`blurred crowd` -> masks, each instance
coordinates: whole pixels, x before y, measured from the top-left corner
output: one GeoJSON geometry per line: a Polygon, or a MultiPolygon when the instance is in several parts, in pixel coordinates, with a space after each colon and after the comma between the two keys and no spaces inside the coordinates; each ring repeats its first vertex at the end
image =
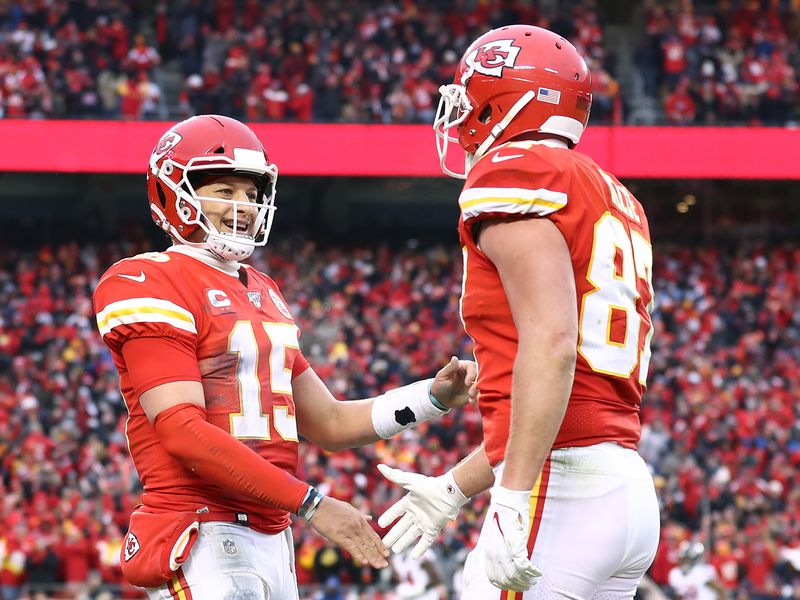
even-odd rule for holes
{"type": "MultiPolygon", "coordinates": [[[[732,598],[796,597],[800,590],[800,493],[797,476],[800,459],[800,307],[800,246],[779,247],[699,248],[658,248],[654,270],[658,303],[649,388],[643,406],[643,433],[640,450],[653,470],[662,508],[662,542],[650,576],[663,587],[682,540],[701,541],[732,598]]],[[[152,248],[144,244],[116,243],[99,247],[74,243],[27,252],[11,250],[0,253],[0,587],[4,599],[18,598],[23,591],[39,598],[141,598],[140,592],[123,587],[118,555],[130,508],[138,502],[140,486],[127,452],[124,430],[125,411],[111,359],[97,333],[91,303],[92,289],[102,271],[115,260],[152,248]]],[[[472,347],[457,318],[462,272],[456,249],[439,246],[318,246],[304,238],[272,243],[253,263],[276,279],[301,326],[303,351],[319,374],[339,398],[366,397],[431,374],[453,354],[469,358],[472,347]]],[[[378,517],[400,494],[379,477],[378,462],[436,475],[445,471],[481,439],[478,413],[471,407],[372,447],[330,454],[303,443],[300,476],[378,517]]],[[[392,589],[391,573],[357,568],[349,558],[298,522],[295,527],[299,584],[392,589]]],[[[435,550],[442,579],[449,584],[458,580],[465,553],[474,545],[487,498],[481,495],[448,527],[435,550]]]]}
{"type": "Polygon", "coordinates": [[[799,120],[800,85],[798,75],[800,62],[800,5],[779,0],[758,0],[699,2],[701,9],[696,9],[692,0],[680,0],[674,3],[674,10],[669,10],[660,2],[654,2],[646,17],[645,39],[636,56],[646,95],[661,98],[668,123],[676,125],[705,124],[771,125],[796,124],[799,120]]]}
{"type": "MultiPolygon", "coordinates": [[[[456,63],[472,39],[493,27],[518,22],[548,27],[570,39],[584,54],[594,75],[593,121],[600,123],[624,123],[623,106],[630,112],[643,97],[656,98],[666,121],[672,124],[784,124],[797,122],[800,10],[797,0],[679,0],[643,3],[652,7],[633,17],[643,20],[643,39],[632,59],[634,74],[625,80],[641,82],[639,94],[620,89],[617,54],[604,38],[605,28],[594,2],[562,1],[557,12],[539,10],[536,0],[439,0],[423,3],[393,0],[346,2],[339,0],[291,0],[269,3],[247,0],[121,2],[116,0],[25,2],[16,0],[0,4],[0,116],[11,118],[84,118],[163,119],[212,112],[247,120],[389,123],[432,122],[440,84],[452,81],[456,63]]],[[[626,36],[633,41],[642,36],[633,21],[626,36]]]]}

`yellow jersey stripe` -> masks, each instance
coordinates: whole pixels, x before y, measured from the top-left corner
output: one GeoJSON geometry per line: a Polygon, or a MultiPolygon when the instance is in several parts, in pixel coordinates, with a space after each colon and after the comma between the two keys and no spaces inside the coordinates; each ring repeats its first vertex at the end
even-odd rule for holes
{"type": "Polygon", "coordinates": [[[98,320],[98,327],[102,329],[107,326],[108,322],[114,319],[118,319],[123,316],[146,314],[157,314],[161,315],[189,323],[194,324],[192,319],[180,312],[153,307],[140,307],[138,308],[122,309],[115,311],[106,314],[104,320],[98,320]]]}
{"type": "Polygon", "coordinates": [[[551,208],[558,210],[566,206],[567,201],[558,201],[548,200],[544,198],[535,198],[531,199],[515,198],[486,197],[476,199],[463,201],[459,203],[462,210],[470,208],[474,206],[485,204],[493,204],[502,205],[507,204],[514,205],[541,206],[551,208]]]}

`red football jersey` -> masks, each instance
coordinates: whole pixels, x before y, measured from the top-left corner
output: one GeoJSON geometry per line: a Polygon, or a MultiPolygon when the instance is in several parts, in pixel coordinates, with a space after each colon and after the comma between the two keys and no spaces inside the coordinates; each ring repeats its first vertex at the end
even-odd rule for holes
{"type": "Polygon", "coordinates": [[[199,259],[185,248],[176,247],[162,253],[147,253],[115,263],[102,277],[93,296],[99,329],[111,353],[120,377],[120,387],[129,411],[127,433],[130,451],[144,488],[143,504],[156,509],[192,511],[207,507],[212,511],[244,512],[259,517],[250,521],[252,526],[267,533],[278,533],[290,524],[288,512],[271,508],[217,486],[187,470],[164,450],[138,400],[141,393],[157,385],[173,381],[198,380],[202,382],[209,422],[232,434],[268,461],[294,475],[298,459],[298,439],[292,393],[292,380],[309,366],[299,349],[300,333],[274,281],[249,266],[241,268],[246,275],[240,279],[235,268],[229,273],[199,259]],[[129,375],[122,352],[125,342],[147,337],[163,339],[185,351],[190,359],[184,364],[161,364],[153,360],[152,373],[129,375]]]}
{"type": "Polygon", "coordinates": [[[553,447],[584,446],[609,441],[634,449],[640,437],[639,407],[646,380],[652,324],[649,313],[653,300],[651,279],[652,255],[648,224],[641,205],[618,180],[598,167],[592,159],[576,151],[528,142],[507,144],[486,154],[472,169],[459,199],[461,214],[459,231],[465,262],[461,311],[466,331],[474,340],[478,367],[479,406],[483,417],[486,450],[492,465],[503,459],[509,429],[512,370],[517,351],[517,334],[499,275],[491,261],[482,253],[473,236],[475,223],[487,218],[550,218],[567,241],[574,271],[579,319],[578,356],[573,387],[565,417],[553,447]]]}

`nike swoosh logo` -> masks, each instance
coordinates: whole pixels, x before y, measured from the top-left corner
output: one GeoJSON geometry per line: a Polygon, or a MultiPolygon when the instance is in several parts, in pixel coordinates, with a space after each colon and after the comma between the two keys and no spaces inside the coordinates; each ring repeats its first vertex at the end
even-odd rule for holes
{"type": "Polygon", "coordinates": [[[491,163],[499,163],[511,159],[523,157],[524,155],[519,154],[515,155],[511,155],[501,156],[497,154],[492,156],[491,163]]]}
{"type": "Polygon", "coordinates": [[[143,271],[140,271],[140,274],[137,276],[123,274],[119,274],[119,276],[133,281],[141,283],[145,281],[146,277],[146,276],[143,271]]]}

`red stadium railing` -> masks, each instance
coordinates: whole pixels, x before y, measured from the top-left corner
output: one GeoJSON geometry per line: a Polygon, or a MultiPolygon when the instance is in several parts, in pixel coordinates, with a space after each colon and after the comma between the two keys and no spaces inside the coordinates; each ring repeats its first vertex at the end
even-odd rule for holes
{"type": "MultiPolygon", "coordinates": [[[[634,178],[800,179],[800,129],[764,128],[590,127],[579,147],[602,166],[620,177],[634,178]]],[[[431,128],[423,125],[360,125],[257,123],[252,126],[264,143],[283,175],[429,177],[441,176],[431,128]]],[[[27,172],[143,173],[149,153],[169,124],[158,122],[126,121],[58,121],[0,120],[0,171],[27,172]]]]}

